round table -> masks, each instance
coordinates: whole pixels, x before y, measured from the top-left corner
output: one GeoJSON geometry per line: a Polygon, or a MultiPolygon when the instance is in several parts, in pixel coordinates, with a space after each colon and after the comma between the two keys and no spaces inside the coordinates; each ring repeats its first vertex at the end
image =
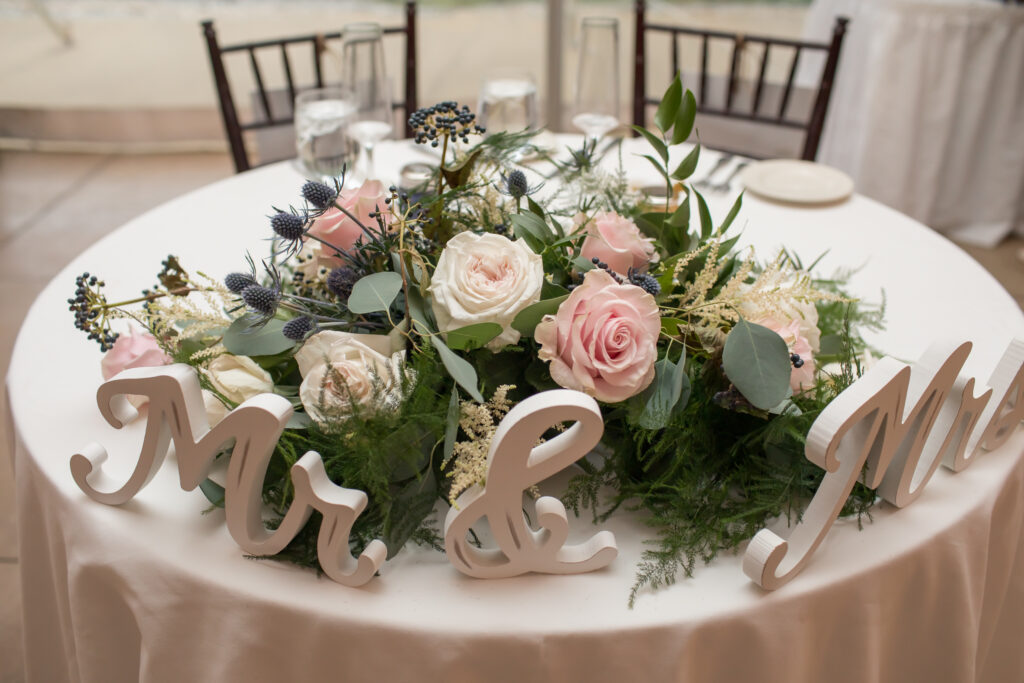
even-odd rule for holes
{"type": "MultiPolygon", "coordinates": [[[[486,581],[463,577],[439,552],[407,548],[362,589],[347,588],[288,564],[246,559],[200,491],[181,491],[173,457],[131,502],[116,508],[91,501],[75,486],[68,465],[71,454],[91,440],[108,447],[112,471],[127,474],[139,452],[141,424],[114,431],[96,410],[100,353],[73,325],[65,303],[76,275],[85,269],[106,279],[111,300],[149,285],[165,254],[176,253],[185,267],[218,275],[242,268],[245,247],[265,254],[268,207],[296,202],[300,178],[289,164],[278,164],[230,178],[174,200],[136,219],[84,252],[43,291],[26,318],[13,354],[7,385],[16,440],[15,459],[28,680],[34,682],[365,680],[398,681],[857,681],[1024,681],[1024,432],[959,475],[940,470],[917,503],[901,511],[880,503],[862,531],[852,519],[838,522],[801,576],[775,592],[763,592],[745,578],[737,555],[724,556],[665,590],[642,594],[632,610],[626,603],[648,531],[638,516],[618,513],[602,527],[615,532],[621,554],[608,569],[579,576],[528,576],[486,581]]],[[[1010,296],[978,264],[933,231],[864,197],[816,208],[778,205],[748,196],[737,225],[765,259],[782,243],[809,261],[827,249],[820,273],[842,265],[860,267],[849,279],[851,289],[876,302],[885,288],[889,329],[873,340],[897,358],[914,359],[936,335],[972,338],[978,343],[972,367],[982,377],[1012,336],[1024,336],[1024,317],[1010,296]]],[[[378,152],[379,167],[394,174],[398,160],[412,154],[406,143],[391,143],[378,152]]],[[[575,536],[595,532],[583,518],[573,521],[575,536]]],[[[726,198],[716,199],[712,211],[723,216],[726,198]]],[[[706,154],[697,177],[715,160],[706,154]]]]}

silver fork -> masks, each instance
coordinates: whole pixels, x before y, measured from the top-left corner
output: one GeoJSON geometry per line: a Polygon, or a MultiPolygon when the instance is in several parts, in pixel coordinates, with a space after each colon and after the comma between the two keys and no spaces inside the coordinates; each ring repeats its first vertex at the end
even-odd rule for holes
{"type": "Polygon", "coordinates": [[[708,186],[708,190],[714,192],[723,193],[727,193],[730,191],[732,182],[735,177],[750,163],[746,161],[743,161],[735,166],[726,179],[722,183],[710,184],[708,186]]]}
{"type": "Polygon", "coordinates": [[[734,155],[726,153],[720,156],[711,170],[704,178],[693,183],[694,187],[699,189],[712,187],[711,181],[714,175],[724,168],[732,159],[734,155]]]}

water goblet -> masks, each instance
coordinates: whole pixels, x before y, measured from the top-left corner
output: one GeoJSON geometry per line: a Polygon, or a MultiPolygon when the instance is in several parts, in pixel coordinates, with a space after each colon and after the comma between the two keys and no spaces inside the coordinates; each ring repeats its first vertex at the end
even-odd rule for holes
{"type": "Polygon", "coordinates": [[[356,107],[351,91],[343,87],[327,87],[304,91],[296,96],[294,111],[294,122],[298,160],[305,173],[311,177],[322,178],[339,176],[352,157],[352,145],[346,130],[352,120],[356,107]]]}
{"type": "Polygon", "coordinates": [[[373,151],[376,144],[390,135],[393,129],[393,120],[391,84],[386,74],[382,41],[382,29],[378,23],[357,23],[346,25],[342,31],[343,83],[352,90],[356,110],[348,127],[348,135],[358,143],[366,160],[358,166],[358,174],[364,179],[370,178],[374,173],[373,151]]]}
{"type": "Polygon", "coordinates": [[[598,140],[619,125],[619,72],[618,49],[618,19],[599,17],[587,17],[582,20],[582,39],[577,74],[572,123],[583,132],[588,141],[598,140]]]}

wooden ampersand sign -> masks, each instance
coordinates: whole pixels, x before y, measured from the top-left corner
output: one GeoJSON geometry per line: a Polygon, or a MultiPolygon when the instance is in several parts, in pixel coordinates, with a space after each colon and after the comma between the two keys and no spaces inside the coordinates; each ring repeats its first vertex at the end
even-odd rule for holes
{"type": "Polygon", "coordinates": [[[138,416],[125,395],[143,395],[149,397],[149,412],[143,445],[136,467],[129,480],[119,486],[101,469],[108,453],[100,444],[92,443],[71,458],[71,471],[78,486],[93,499],[113,506],[130,500],[151,480],[165,458],[171,441],[175,444],[181,488],[191,491],[207,478],[215,456],[224,447],[234,441],[225,488],[225,515],[231,537],[246,552],[258,556],[278,554],[302,528],[314,508],[324,515],[318,538],[318,560],[327,576],[344,585],[357,586],[371,580],[386,558],[386,546],[379,540],[372,541],[357,559],[349,551],[349,536],[353,522],[367,506],[367,495],[361,491],[339,487],[328,480],[320,455],[308,451],[290,470],[295,490],[294,500],[278,528],[270,532],[262,521],[262,487],[271,455],[293,409],[288,399],[267,393],[249,399],[228,414],[217,426],[210,430],[197,376],[191,366],[179,364],[126,370],[100,386],[97,397],[100,410],[107,422],[118,429],[138,416]]]}
{"type": "Polygon", "coordinates": [[[1024,341],[1012,341],[986,384],[975,393],[976,379],[960,374],[973,345],[969,342],[933,344],[919,361],[910,366],[888,357],[879,362],[825,408],[807,433],[806,458],[828,471],[805,512],[787,540],[764,528],[753,537],[743,559],[744,572],[762,588],[777,589],[799,573],[826,535],[863,471],[863,482],[896,507],[904,507],[917,499],[941,462],[957,473],[972,463],[980,447],[990,451],[1001,446],[1024,417],[1024,341]]]}
{"type": "Polygon", "coordinates": [[[554,390],[534,395],[517,404],[502,421],[493,438],[488,456],[486,485],[472,487],[458,497],[445,522],[445,548],[450,562],[461,572],[477,578],[503,578],[530,572],[566,574],[592,571],[608,565],[618,554],[612,532],[602,530],[581,544],[565,545],[568,534],[568,521],[564,505],[554,497],[542,497],[535,502],[539,530],[530,529],[523,511],[523,491],[576,462],[597,445],[603,432],[603,420],[595,399],[576,391],[554,390]],[[498,548],[476,548],[465,539],[471,526],[486,517],[498,548]],[[565,422],[576,422],[568,429],[540,445],[535,445],[550,428],[565,422]]]}

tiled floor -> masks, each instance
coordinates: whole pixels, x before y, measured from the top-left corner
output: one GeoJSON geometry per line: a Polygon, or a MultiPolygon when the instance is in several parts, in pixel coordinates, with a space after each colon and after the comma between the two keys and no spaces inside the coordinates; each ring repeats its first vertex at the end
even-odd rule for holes
{"type": "MultiPolygon", "coordinates": [[[[154,156],[142,157],[0,153],[0,366],[1,376],[5,375],[10,353],[20,323],[36,294],[53,275],[85,247],[110,230],[159,203],[231,174],[231,165],[226,155],[154,156]]],[[[0,683],[17,683],[23,679],[21,660],[21,614],[14,518],[12,470],[6,447],[0,445],[0,683]]],[[[1019,257],[1024,241],[1010,240],[995,250],[969,249],[973,257],[985,264],[1024,307],[1024,264],[1019,257]]],[[[4,425],[0,422],[0,444],[7,444],[4,425]]]]}

